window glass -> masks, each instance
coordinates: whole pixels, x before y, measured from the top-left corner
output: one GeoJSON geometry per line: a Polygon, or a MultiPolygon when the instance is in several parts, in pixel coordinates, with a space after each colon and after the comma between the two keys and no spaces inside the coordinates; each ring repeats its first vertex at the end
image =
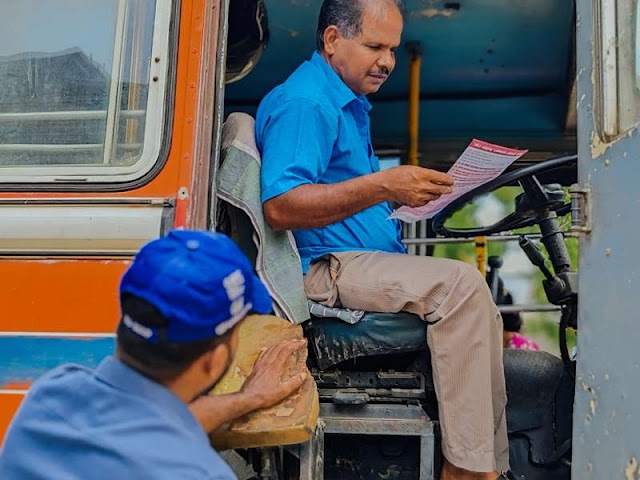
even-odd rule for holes
{"type": "Polygon", "coordinates": [[[157,159],[160,148],[167,63],[167,51],[170,2],[160,0],[21,0],[14,2],[3,2],[0,24],[0,166],[0,180],[15,177],[20,181],[39,181],[82,176],[87,180],[110,181],[117,177],[134,178],[148,171],[157,159]]]}

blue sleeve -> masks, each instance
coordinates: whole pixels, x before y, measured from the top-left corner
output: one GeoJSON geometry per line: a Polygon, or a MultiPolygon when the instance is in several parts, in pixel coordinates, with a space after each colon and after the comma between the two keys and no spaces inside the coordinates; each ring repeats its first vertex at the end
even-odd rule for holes
{"type": "Polygon", "coordinates": [[[257,115],[256,132],[258,147],[261,151],[262,160],[261,181],[261,201],[264,202],[301,185],[318,183],[329,165],[334,143],[337,137],[337,127],[338,117],[316,102],[303,98],[294,98],[279,103],[272,108],[268,105],[264,106],[264,110],[257,115]]]}

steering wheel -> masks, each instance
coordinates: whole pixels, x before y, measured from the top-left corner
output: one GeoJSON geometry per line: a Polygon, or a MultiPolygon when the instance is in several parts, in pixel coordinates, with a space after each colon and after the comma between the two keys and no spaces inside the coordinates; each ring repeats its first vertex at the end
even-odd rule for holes
{"type": "Polygon", "coordinates": [[[466,237],[483,236],[526,227],[534,225],[540,213],[546,210],[554,210],[559,217],[570,212],[571,204],[565,202],[565,192],[559,184],[541,185],[536,176],[577,162],[577,155],[571,155],[552,159],[507,173],[468,192],[453,201],[433,217],[433,228],[437,234],[447,237],[466,237]],[[446,221],[456,212],[477,198],[515,182],[519,182],[525,192],[516,199],[516,207],[514,211],[500,220],[490,225],[471,228],[453,228],[445,226],[446,221]]]}

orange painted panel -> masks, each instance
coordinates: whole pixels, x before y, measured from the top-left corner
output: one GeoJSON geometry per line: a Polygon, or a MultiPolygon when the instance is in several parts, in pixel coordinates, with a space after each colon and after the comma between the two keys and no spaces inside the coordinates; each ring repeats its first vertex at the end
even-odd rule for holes
{"type": "Polygon", "coordinates": [[[25,260],[4,258],[0,260],[0,278],[4,278],[3,287],[0,291],[0,303],[3,311],[0,321],[0,331],[33,332],[74,332],[107,333],[113,332],[119,319],[118,287],[121,276],[130,263],[130,259],[57,259],[25,260]]]}
{"type": "Polygon", "coordinates": [[[24,397],[24,394],[12,393],[4,393],[0,395],[0,445],[2,444],[6,432],[13,417],[24,397]]]}

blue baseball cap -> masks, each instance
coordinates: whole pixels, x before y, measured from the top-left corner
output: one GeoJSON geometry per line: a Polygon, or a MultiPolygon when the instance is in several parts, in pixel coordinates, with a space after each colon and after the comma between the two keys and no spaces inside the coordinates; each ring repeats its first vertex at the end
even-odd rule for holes
{"type": "Polygon", "coordinates": [[[160,329],[142,324],[125,314],[120,322],[130,330],[152,343],[167,342],[184,343],[207,339],[222,335],[243,319],[250,312],[265,314],[272,311],[272,301],[264,285],[256,275],[247,258],[233,241],[223,234],[204,231],[176,230],[163,237],[152,241],[143,246],[122,278],[120,285],[120,294],[132,294],[150,303],[168,320],[168,325],[160,329]]]}

